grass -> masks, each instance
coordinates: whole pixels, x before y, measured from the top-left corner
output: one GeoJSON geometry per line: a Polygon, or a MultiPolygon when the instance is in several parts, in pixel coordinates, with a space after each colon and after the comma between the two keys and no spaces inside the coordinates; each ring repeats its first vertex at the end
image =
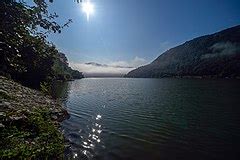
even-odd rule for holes
{"type": "Polygon", "coordinates": [[[5,127],[0,128],[0,159],[45,159],[62,158],[64,149],[64,139],[62,135],[54,123],[51,119],[48,109],[36,109],[33,111],[24,110],[17,112],[11,112],[7,113],[5,117],[0,117],[0,120],[5,127]],[[22,118],[15,120],[17,119],[10,118],[14,116],[22,118]]]}

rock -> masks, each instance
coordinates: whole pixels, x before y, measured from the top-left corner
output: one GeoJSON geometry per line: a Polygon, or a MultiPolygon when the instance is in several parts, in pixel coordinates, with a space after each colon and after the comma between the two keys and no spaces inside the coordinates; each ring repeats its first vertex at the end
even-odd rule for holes
{"type": "Polygon", "coordinates": [[[3,102],[3,105],[6,106],[10,106],[12,104],[8,102],[3,102]]]}
{"type": "MultiPolygon", "coordinates": [[[[59,122],[61,122],[66,119],[70,117],[68,113],[65,109],[63,109],[62,105],[54,100],[49,96],[47,96],[36,90],[31,89],[23,86],[11,80],[4,77],[0,76],[0,112],[0,129],[5,128],[3,127],[8,128],[8,125],[14,125],[20,127],[27,127],[28,125],[28,116],[32,114],[34,114],[39,111],[41,113],[40,114],[46,111],[50,111],[48,113],[54,125],[58,128],[59,122]],[[4,120],[4,122],[1,121],[4,120]],[[5,96],[6,98],[3,97],[5,96]]],[[[34,138],[38,144],[37,139],[39,137],[34,138]]]]}
{"type": "Polygon", "coordinates": [[[4,126],[1,122],[0,124],[0,128],[4,128],[5,126],[5,124],[4,126]]]}
{"type": "Polygon", "coordinates": [[[57,120],[58,118],[56,115],[52,115],[51,117],[53,120],[57,120]]]}
{"type": "Polygon", "coordinates": [[[12,116],[8,117],[11,118],[9,119],[15,121],[22,120],[28,118],[24,115],[20,115],[22,116],[12,116]]]}
{"type": "Polygon", "coordinates": [[[12,109],[11,103],[7,102],[2,102],[4,101],[0,102],[0,111],[5,111],[11,109],[12,109]]]}
{"type": "Polygon", "coordinates": [[[63,110],[58,110],[57,113],[55,109],[54,112],[50,113],[53,115],[50,117],[58,122],[62,122],[64,120],[69,118],[70,116],[67,111],[62,109],[63,110]]]}
{"type": "Polygon", "coordinates": [[[0,117],[6,117],[6,113],[4,112],[0,112],[0,117]]]}

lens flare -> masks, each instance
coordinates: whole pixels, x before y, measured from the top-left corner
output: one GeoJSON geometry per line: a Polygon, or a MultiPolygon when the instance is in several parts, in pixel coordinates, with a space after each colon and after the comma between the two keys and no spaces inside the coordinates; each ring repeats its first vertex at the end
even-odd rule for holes
{"type": "Polygon", "coordinates": [[[90,15],[94,13],[94,5],[88,0],[86,1],[84,1],[82,5],[82,11],[86,14],[87,18],[87,21],[89,21],[89,19],[90,15]]]}

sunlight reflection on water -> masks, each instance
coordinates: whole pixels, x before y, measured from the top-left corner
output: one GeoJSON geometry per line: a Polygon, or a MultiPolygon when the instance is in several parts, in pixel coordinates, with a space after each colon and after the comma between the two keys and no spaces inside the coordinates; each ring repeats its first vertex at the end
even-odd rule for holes
{"type": "MultiPolygon", "coordinates": [[[[95,122],[93,122],[91,127],[89,127],[89,132],[86,132],[84,137],[82,134],[80,137],[81,138],[80,149],[74,148],[76,149],[71,149],[73,153],[72,152],[72,157],[75,159],[90,159],[94,157],[94,152],[96,144],[100,143],[101,142],[100,135],[102,131],[101,127],[103,126],[101,125],[100,125],[102,117],[100,114],[97,114],[94,118],[93,116],[93,120],[97,121],[95,122]],[[84,157],[86,158],[83,158],[84,157]]],[[[85,132],[82,129],[78,131],[78,134],[81,134],[85,132]]],[[[75,141],[73,140],[72,140],[73,142],[75,141]]]]}
{"type": "Polygon", "coordinates": [[[69,141],[69,149],[65,154],[65,159],[108,159],[112,160],[117,159],[132,159],[136,160],[155,159],[219,159],[227,156],[227,159],[234,159],[234,155],[239,155],[240,129],[238,128],[240,120],[239,114],[240,112],[239,105],[240,85],[239,81],[221,80],[150,79],[122,79],[84,79],[77,81],[69,82],[69,88],[63,99],[67,109],[71,115],[70,119],[66,120],[61,123],[62,130],[65,136],[69,141]]]}
{"type": "Polygon", "coordinates": [[[101,119],[101,115],[97,115],[96,120],[100,120],[101,119]]]}

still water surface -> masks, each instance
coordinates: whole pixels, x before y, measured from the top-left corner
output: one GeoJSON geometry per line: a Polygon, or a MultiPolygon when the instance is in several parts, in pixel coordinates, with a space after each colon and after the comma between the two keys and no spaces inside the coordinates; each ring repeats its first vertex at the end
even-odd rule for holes
{"type": "Polygon", "coordinates": [[[56,86],[54,96],[60,98],[72,117],[62,123],[62,129],[66,137],[70,142],[71,146],[69,150],[66,150],[66,158],[87,159],[105,159],[109,160],[122,159],[171,159],[239,159],[240,155],[240,80],[213,80],[181,79],[135,79],[113,78],[87,78],[62,84],[56,86]]]}

